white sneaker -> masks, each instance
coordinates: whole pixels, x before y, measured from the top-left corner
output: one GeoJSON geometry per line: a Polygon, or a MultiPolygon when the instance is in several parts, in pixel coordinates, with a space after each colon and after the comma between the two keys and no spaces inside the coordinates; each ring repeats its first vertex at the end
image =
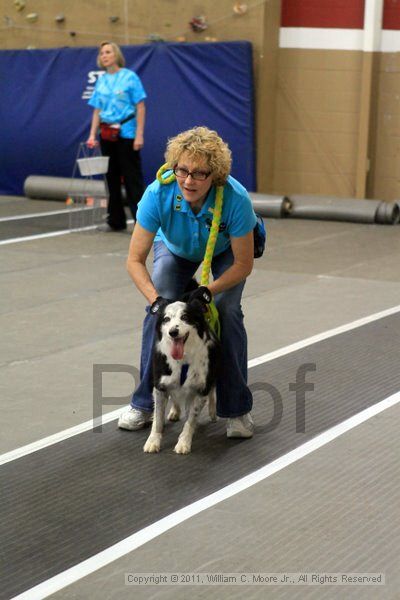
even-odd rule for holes
{"type": "Polygon", "coordinates": [[[123,429],[132,430],[137,430],[143,428],[152,421],[152,413],[131,407],[127,411],[121,414],[118,421],[118,427],[123,429]]]}
{"type": "Polygon", "coordinates": [[[251,416],[251,412],[244,415],[236,418],[232,418],[228,419],[227,430],[227,438],[252,438],[254,431],[254,424],[251,416]]]}

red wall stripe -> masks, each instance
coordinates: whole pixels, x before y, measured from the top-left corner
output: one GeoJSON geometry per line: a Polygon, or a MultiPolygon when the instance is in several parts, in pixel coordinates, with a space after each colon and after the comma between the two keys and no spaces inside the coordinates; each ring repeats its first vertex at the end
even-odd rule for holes
{"type": "Polygon", "coordinates": [[[384,6],[383,23],[383,29],[400,30],[400,0],[385,0],[384,6]]]}
{"type": "MultiPolygon", "coordinates": [[[[282,0],[282,10],[281,23],[282,27],[299,27],[338,28],[363,29],[364,11],[364,6],[365,0],[282,0]]],[[[400,30],[400,0],[384,0],[383,23],[383,29],[396,30],[400,30]]]]}
{"type": "Polygon", "coordinates": [[[363,29],[364,13],[364,0],[282,0],[282,12],[281,23],[282,27],[303,27],[363,29]]]}

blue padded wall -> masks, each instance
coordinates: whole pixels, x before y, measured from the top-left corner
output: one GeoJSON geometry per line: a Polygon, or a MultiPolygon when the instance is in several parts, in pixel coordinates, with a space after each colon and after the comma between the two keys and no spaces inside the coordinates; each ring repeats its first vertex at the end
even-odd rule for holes
{"type": "MultiPolygon", "coordinates": [[[[141,78],[148,95],[145,146],[142,152],[143,169],[146,183],[152,181],[159,166],[162,162],[167,138],[196,125],[205,125],[216,130],[228,142],[233,154],[233,175],[250,190],[256,190],[255,172],[252,50],[249,42],[227,42],[192,44],[164,43],[122,47],[128,68],[135,70],[141,78]]],[[[99,72],[96,66],[97,48],[70,49],[70,48],[42,50],[8,50],[0,52],[0,110],[1,122],[0,163],[0,194],[22,195],[24,180],[30,175],[46,175],[68,177],[72,175],[79,143],[87,139],[92,112],[87,102],[99,72]]]]}

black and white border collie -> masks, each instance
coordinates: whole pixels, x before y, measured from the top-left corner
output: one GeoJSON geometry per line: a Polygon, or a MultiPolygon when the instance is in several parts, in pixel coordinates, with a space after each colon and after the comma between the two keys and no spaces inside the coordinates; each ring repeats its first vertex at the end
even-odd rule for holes
{"type": "Polygon", "coordinates": [[[174,421],[179,420],[182,407],[186,409],[187,418],[174,450],[178,454],[190,454],[193,435],[196,427],[198,417],[207,399],[209,404],[209,412],[211,420],[216,420],[215,386],[220,356],[220,346],[218,340],[206,322],[203,306],[197,299],[189,302],[176,301],[166,306],[158,316],[156,328],[156,338],[153,354],[153,379],[155,402],[152,429],[144,447],[144,452],[153,453],[160,451],[167,401],[171,398],[172,404],[167,420],[174,421]]]}

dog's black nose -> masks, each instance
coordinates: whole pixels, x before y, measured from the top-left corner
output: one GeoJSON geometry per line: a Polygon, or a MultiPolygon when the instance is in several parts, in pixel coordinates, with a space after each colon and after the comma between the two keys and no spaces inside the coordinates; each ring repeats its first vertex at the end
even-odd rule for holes
{"type": "Polygon", "coordinates": [[[178,328],[174,328],[169,330],[169,335],[173,338],[178,337],[179,335],[179,330],[178,328]]]}

